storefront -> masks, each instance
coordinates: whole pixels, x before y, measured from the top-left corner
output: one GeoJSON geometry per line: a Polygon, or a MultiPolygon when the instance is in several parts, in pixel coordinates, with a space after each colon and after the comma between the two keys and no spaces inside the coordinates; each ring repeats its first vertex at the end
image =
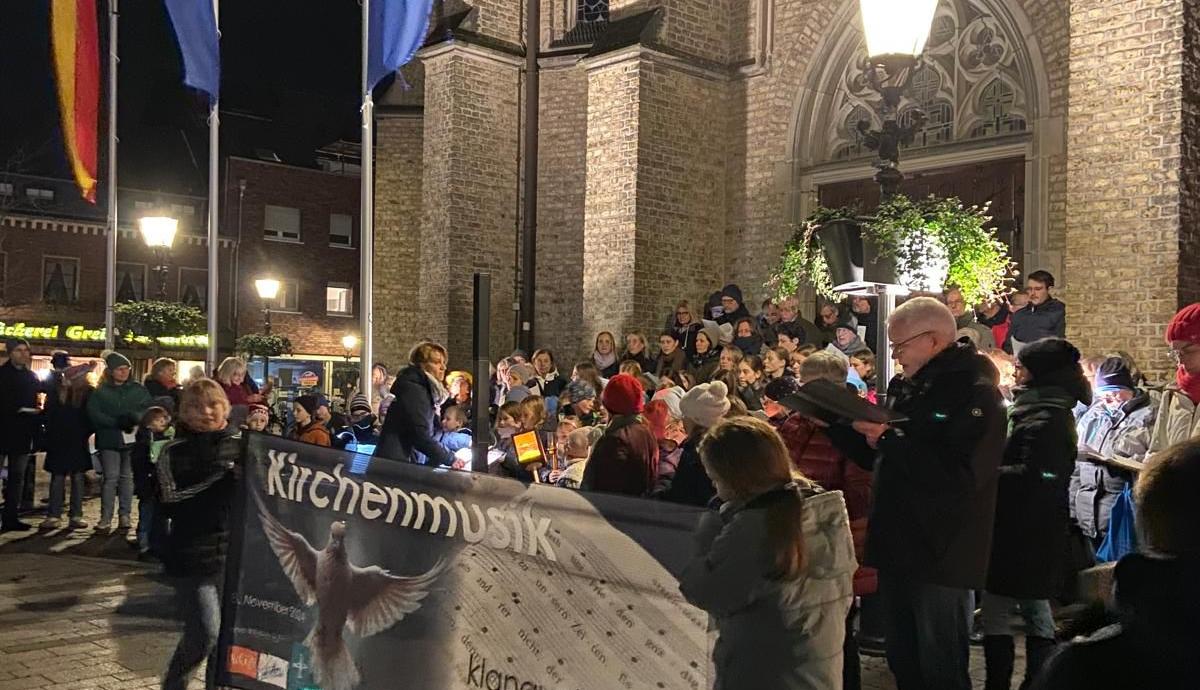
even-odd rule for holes
{"type": "MultiPolygon", "coordinates": [[[[270,378],[275,389],[289,399],[308,393],[318,393],[340,400],[357,387],[359,372],[357,358],[351,358],[316,355],[295,355],[270,358],[269,365],[270,378]]],[[[263,357],[254,357],[248,364],[248,373],[260,387],[264,385],[263,368],[263,357]]]]}
{"type": "MultiPolygon", "coordinates": [[[[105,346],[105,328],[73,323],[47,323],[20,321],[14,322],[0,321],[0,338],[19,337],[29,341],[33,356],[32,369],[37,373],[51,371],[50,358],[55,351],[66,351],[70,357],[72,365],[92,362],[97,364],[97,371],[103,368],[101,356],[105,346]]],[[[205,334],[166,336],[158,338],[158,356],[174,358],[178,363],[178,374],[181,382],[187,381],[194,366],[204,369],[204,358],[208,340],[205,334]]],[[[116,348],[132,360],[135,378],[139,379],[147,373],[155,355],[150,338],[131,333],[121,335],[116,348]]]]}

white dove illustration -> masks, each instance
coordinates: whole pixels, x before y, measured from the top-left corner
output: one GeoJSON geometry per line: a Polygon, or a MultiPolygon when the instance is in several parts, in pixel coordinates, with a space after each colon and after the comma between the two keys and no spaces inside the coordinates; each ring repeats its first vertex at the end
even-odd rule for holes
{"type": "Polygon", "coordinates": [[[346,522],[335,522],[330,526],[328,543],[322,551],[315,550],[303,535],[288,529],[269,513],[261,500],[256,496],[264,532],[284,572],[305,605],[318,607],[317,621],[304,642],[310,651],[314,678],[324,690],[351,690],[360,683],[360,675],[343,637],[344,627],[359,637],[371,636],[388,628],[419,608],[431,585],[446,567],[441,559],[424,574],[412,577],[396,576],[377,566],[357,567],[348,561],[344,543],[346,522]]]}

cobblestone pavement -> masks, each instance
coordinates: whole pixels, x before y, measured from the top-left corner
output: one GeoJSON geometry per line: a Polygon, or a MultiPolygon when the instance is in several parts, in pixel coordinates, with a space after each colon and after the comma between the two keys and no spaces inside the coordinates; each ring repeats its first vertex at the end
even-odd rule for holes
{"type": "MultiPolygon", "coordinates": [[[[63,531],[0,534],[0,690],[85,690],[154,688],[179,635],[170,588],[155,566],[137,562],[123,532],[99,537],[89,529],[76,532],[63,531]]],[[[863,690],[894,690],[895,685],[883,659],[863,657],[863,690]]],[[[972,673],[977,688],[983,685],[982,650],[972,647],[972,673]]],[[[92,498],[85,505],[85,518],[95,525],[100,500],[92,498]]],[[[203,690],[203,681],[194,679],[189,690],[203,690]]],[[[1018,659],[1018,675],[1023,671],[1023,659],[1018,659]]],[[[25,517],[36,525],[40,516],[25,517]]]]}

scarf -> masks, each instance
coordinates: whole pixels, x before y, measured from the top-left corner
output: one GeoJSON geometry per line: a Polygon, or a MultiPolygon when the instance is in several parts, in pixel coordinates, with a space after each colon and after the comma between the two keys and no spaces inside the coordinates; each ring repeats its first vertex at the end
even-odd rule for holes
{"type": "Polygon", "coordinates": [[[431,392],[433,397],[433,401],[435,409],[440,409],[441,407],[449,397],[449,393],[441,381],[428,372],[424,372],[431,385],[431,392]]]}
{"type": "Polygon", "coordinates": [[[594,351],[592,357],[594,362],[599,370],[602,371],[612,366],[617,360],[617,356],[615,350],[606,355],[602,355],[598,351],[594,351]]]}
{"type": "Polygon", "coordinates": [[[1195,404],[1200,405],[1200,374],[1190,374],[1181,366],[1177,368],[1176,379],[1176,383],[1184,394],[1195,404]]]}

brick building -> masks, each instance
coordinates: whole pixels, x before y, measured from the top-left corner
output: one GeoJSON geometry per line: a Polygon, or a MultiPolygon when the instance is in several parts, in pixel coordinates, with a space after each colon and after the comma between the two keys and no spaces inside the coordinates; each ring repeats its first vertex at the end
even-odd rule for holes
{"type": "MultiPolygon", "coordinates": [[[[27,336],[36,355],[44,356],[60,348],[82,358],[98,356],[104,347],[106,276],[105,209],[82,201],[73,181],[22,175],[7,175],[0,182],[0,320],[4,334],[27,336]]],[[[136,229],[136,217],[167,212],[180,221],[166,276],[166,298],[207,310],[207,202],[204,198],[121,188],[118,203],[117,297],[121,301],[152,299],[159,295],[158,263],[136,229]]],[[[208,337],[201,331],[163,345],[162,354],[182,361],[185,373],[193,364],[203,364],[208,337]]],[[[141,365],[153,354],[148,346],[123,341],[119,347],[141,365]]],[[[223,234],[220,240],[221,267],[229,267],[235,240],[223,234]]],[[[232,277],[221,276],[223,285],[232,277]]]]}
{"type": "MultiPolygon", "coordinates": [[[[318,154],[319,169],[230,156],[225,162],[219,266],[219,350],[229,355],[238,336],[263,330],[263,305],[253,285],[256,278],[272,277],[281,281],[280,296],[271,304],[273,332],[288,335],[296,354],[272,360],[272,377],[290,373],[292,381],[308,370],[316,375],[323,389],[338,388],[347,355],[342,343],[343,335],[358,335],[357,302],[359,263],[359,186],[357,145],[341,144],[318,154]]],[[[82,201],[71,181],[10,174],[0,181],[0,323],[26,333],[40,356],[61,347],[81,356],[97,356],[103,348],[105,281],[105,210],[82,201]]],[[[207,310],[207,198],[130,189],[119,190],[118,301],[156,298],[158,283],[154,257],[136,230],[136,218],[152,213],[167,213],[180,220],[167,274],[166,297],[207,310]]],[[[162,350],[187,365],[203,364],[207,338],[200,332],[162,350]]],[[[143,369],[151,349],[131,343],[119,344],[143,369]]],[[[260,363],[254,362],[251,371],[261,379],[260,363]]]]}
{"type": "MultiPolygon", "coordinates": [[[[875,117],[875,96],[861,75],[865,53],[857,0],[541,0],[536,340],[572,356],[587,353],[597,330],[658,329],[677,298],[700,299],[727,281],[741,284],[753,304],[793,224],[821,202],[856,200],[872,204],[871,159],[854,126],[875,117]]],[[[1087,353],[1127,348],[1150,370],[1168,369],[1160,335],[1178,305],[1200,299],[1200,249],[1196,95],[1200,69],[1193,47],[1200,36],[1200,8],[1189,0],[1144,0],[1116,5],[1096,0],[941,0],[924,58],[900,111],[920,105],[930,118],[904,157],[907,193],[956,193],[969,202],[992,201],[998,231],[1024,270],[1048,269],[1058,277],[1068,309],[1068,336],[1087,353]]],[[[470,273],[488,269],[494,276],[492,355],[505,353],[515,326],[510,308],[521,290],[514,269],[520,239],[520,169],[524,4],[497,0],[439,3],[430,40],[404,74],[409,89],[397,87],[380,99],[378,118],[376,314],[377,332],[412,336],[378,345],[381,360],[399,361],[405,345],[419,335],[445,340],[459,361],[470,351],[470,273]]]]}

